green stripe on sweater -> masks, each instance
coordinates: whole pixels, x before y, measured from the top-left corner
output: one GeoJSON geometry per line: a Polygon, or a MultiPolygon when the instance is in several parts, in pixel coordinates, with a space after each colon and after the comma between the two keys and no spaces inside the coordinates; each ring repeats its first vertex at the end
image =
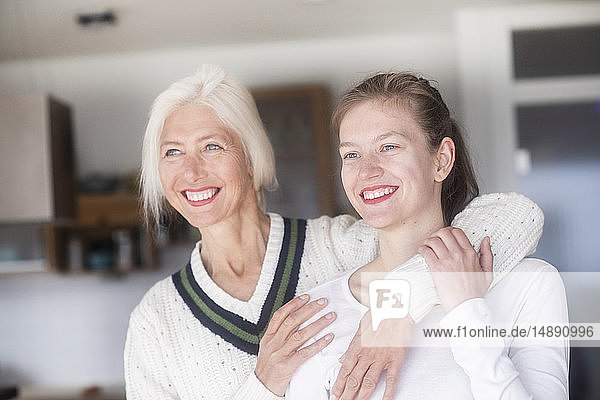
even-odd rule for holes
{"type": "MultiPolygon", "coordinates": [[[[211,309],[197,294],[191,286],[187,274],[186,267],[180,271],[181,281],[186,291],[204,314],[214,322],[242,340],[254,344],[258,344],[266,331],[268,325],[257,335],[248,332],[240,328],[211,309]]],[[[275,311],[283,305],[284,297],[288,287],[295,255],[298,236],[298,221],[292,218],[290,225],[290,240],[283,274],[269,319],[271,319],[275,311]]]]}

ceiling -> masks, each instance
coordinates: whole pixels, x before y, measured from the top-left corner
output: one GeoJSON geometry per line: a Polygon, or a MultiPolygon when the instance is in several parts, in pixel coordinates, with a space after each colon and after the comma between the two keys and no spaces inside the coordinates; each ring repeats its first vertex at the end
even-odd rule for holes
{"type": "Polygon", "coordinates": [[[229,44],[378,34],[452,31],[454,11],[461,7],[509,5],[569,0],[295,0],[0,0],[0,61],[146,50],[172,47],[225,45],[229,44]],[[100,12],[113,10],[117,18],[115,25],[82,27],[76,23],[78,14],[100,12]]]}

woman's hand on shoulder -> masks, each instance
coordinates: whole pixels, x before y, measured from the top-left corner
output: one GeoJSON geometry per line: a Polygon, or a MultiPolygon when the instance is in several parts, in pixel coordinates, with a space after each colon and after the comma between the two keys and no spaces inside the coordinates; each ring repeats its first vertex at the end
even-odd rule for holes
{"type": "Polygon", "coordinates": [[[484,297],[493,279],[492,267],[493,263],[493,255],[491,249],[489,236],[482,240],[479,255],[475,250],[462,230],[454,227],[445,227],[436,232],[419,248],[419,252],[424,258],[430,268],[439,297],[442,306],[447,313],[462,302],[472,298],[484,297]]]}
{"type": "Polygon", "coordinates": [[[325,307],[327,303],[325,297],[309,303],[309,295],[302,295],[291,300],[280,308],[274,313],[266,331],[260,342],[255,374],[265,387],[278,396],[284,395],[292,375],[300,365],[326,347],[333,340],[333,333],[328,333],[309,345],[302,347],[306,342],[334,321],[336,317],[335,312],[330,312],[300,329],[300,326],[325,307]]]}

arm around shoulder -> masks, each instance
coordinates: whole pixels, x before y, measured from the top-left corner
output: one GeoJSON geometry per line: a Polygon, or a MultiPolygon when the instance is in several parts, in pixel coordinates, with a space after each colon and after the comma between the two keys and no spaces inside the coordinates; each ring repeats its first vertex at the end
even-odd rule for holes
{"type": "Polygon", "coordinates": [[[491,285],[492,288],[524,258],[534,253],[543,231],[544,217],[542,210],[531,200],[525,196],[517,193],[493,193],[480,196],[472,200],[467,207],[454,218],[452,226],[462,229],[477,252],[484,236],[489,236],[494,258],[493,263],[494,280],[491,285]]]}
{"type": "MultiPolygon", "coordinates": [[[[494,278],[491,287],[495,285],[525,257],[533,253],[541,236],[544,219],[541,209],[532,201],[526,197],[517,193],[495,193],[480,196],[472,200],[463,211],[454,218],[452,226],[462,229],[477,252],[482,241],[485,236],[489,236],[494,257],[493,264],[494,278]]],[[[417,255],[388,274],[387,279],[404,279],[409,281],[412,291],[410,305],[410,315],[416,323],[420,322],[433,306],[440,303],[430,271],[423,257],[417,255]]]]}

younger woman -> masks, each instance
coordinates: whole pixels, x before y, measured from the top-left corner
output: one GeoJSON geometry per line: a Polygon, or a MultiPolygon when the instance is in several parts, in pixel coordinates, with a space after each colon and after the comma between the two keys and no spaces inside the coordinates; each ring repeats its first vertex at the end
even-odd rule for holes
{"type": "MultiPolygon", "coordinates": [[[[472,199],[477,186],[462,136],[439,93],[427,80],[403,72],[371,76],[344,95],[334,115],[334,125],[339,135],[343,186],[352,205],[367,223],[378,230],[380,255],[371,262],[353,271],[349,271],[310,291],[311,297],[327,297],[329,302],[323,313],[334,311],[339,317],[326,330],[336,334],[332,344],[301,366],[292,378],[286,399],[327,399],[341,394],[331,390],[340,366],[338,360],[357,330],[360,319],[367,310],[369,283],[378,275],[384,275],[419,252],[431,267],[441,304],[414,327],[412,344],[401,372],[395,397],[386,391],[386,398],[405,399],[567,399],[567,370],[568,348],[565,340],[554,346],[526,347],[522,338],[465,342],[451,341],[449,346],[431,346],[422,334],[424,328],[479,327],[499,322],[508,326],[567,322],[566,300],[563,284],[555,268],[542,260],[524,259],[500,282],[488,291],[491,281],[492,250],[487,236],[481,243],[481,257],[477,254],[461,230],[446,226],[472,199]],[[442,270],[456,273],[434,274],[442,270]]],[[[384,388],[381,380],[372,398],[381,398],[384,388]]],[[[495,224],[502,224],[504,210],[498,210],[495,224]]],[[[352,398],[344,391],[340,398],[352,398]]]]}

